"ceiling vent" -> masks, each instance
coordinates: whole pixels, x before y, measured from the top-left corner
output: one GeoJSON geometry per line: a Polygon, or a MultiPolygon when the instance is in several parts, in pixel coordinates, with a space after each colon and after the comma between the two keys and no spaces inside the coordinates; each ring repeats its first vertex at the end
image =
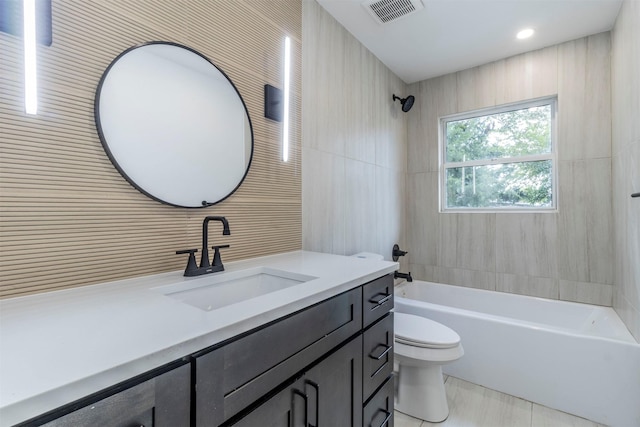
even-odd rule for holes
{"type": "Polygon", "coordinates": [[[421,0],[368,0],[361,4],[368,10],[377,22],[381,24],[385,24],[399,19],[424,8],[421,0]]]}

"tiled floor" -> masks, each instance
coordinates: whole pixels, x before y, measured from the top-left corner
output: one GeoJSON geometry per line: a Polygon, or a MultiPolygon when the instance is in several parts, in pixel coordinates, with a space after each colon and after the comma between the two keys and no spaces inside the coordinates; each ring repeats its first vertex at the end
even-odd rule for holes
{"type": "Polygon", "coordinates": [[[426,427],[431,426],[454,427],[603,427],[600,424],[502,393],[479,386],[453,377],[447,377],[445,385],[450,411],[449,417],[443,423],[432,423],[413,418],[396,410],[394,427],[426,427]]]}

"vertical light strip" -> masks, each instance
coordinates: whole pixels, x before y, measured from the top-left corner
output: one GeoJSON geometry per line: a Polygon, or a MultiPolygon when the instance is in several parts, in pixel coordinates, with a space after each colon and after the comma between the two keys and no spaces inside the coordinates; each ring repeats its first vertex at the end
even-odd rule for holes
{"type": "Polygon", "coordinates": [[[288,162],[289,150],[289,109],[290,87],[290,38],[285,36],[284,67],[284,87],[283,118],[282,148],[282,156],[284,162],[288,162]]]}
{"type": "Polygon", "coordinates": [[[36,23],[35,0],[23,0],[24,27],[23,28],[25,72],[25,110],[27,114],[37,114],[37,86],[36,63],[36,23]]]}

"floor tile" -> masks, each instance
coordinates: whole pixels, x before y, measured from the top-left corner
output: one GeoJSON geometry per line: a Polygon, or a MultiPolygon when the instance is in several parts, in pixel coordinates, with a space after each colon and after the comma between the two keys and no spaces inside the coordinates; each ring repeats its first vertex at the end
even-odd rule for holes
{"type": "Polygon", "coordinates": [[[524,400],[470,383],[450,376],[445,384],[450,411],[449,417],[443,423],[431,423],[425,422],[421,427],[433,426],[454,427],[497,427],[501,426],[518,427],[531,427],[531,417],[532,403],[524,400]]]}
{"type": "Polygon", "coordinates": [[[446,380],[445,385],[450,411],[449,417],[442,423],[432,423],[414,418],[395,410],[394,427],[401,427],[532,427],[605,427],[597,423],[502,393],[449,376],[446,380]]]}
{"type": "Polygon", "coordinates": [[[533,403],[532,423],[532,427],[602,427],[602,425],[594,422],[553,409],[533,403]]]}
{"type": "MultiPolygon", "coordinates": [[[[447,397],[449,404],[449,417],[445,422],[439,424],[444,426],[469,427],[492,426],[531,427],[531,402],[470,383],[450,376],[446,383],[447,397]]],[[[425,426],[438,424],[425,423],[425,426]]]]}
{"type": "Polygon", "coordinates": [[[394,413],[394,427],[421,427],[422,420],[411,417],[410,416],[396,410],[394,413]]]}
{"type": "Polygon", "coordinates": [[[395,410],[394,421],[394,427],[544,427],[607,427],[598,423],[553,409],[493,390],[453,377],[446,377],[445,388],[449,405],[449,417],[441,423],[432,423],[415,418],[395,410]]]}

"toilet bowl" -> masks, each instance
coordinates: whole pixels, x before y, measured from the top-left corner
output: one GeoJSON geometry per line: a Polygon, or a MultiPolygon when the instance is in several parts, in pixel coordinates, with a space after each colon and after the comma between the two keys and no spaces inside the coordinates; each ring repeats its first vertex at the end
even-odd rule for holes
{"type": "Polygon", "coordinates": [[[440,422],[446,419],[449,413],[442,372],[442,365],[455,361],[464,354],[459,335],[451,329],[439,323],[423,317],[404,313],[394,313],[394,320],[395,344],[394,349],[395,359],[398,366],[397,373],[398,386],[396,392],[395,408],[413,417],[432,422],[440,422]]]}

